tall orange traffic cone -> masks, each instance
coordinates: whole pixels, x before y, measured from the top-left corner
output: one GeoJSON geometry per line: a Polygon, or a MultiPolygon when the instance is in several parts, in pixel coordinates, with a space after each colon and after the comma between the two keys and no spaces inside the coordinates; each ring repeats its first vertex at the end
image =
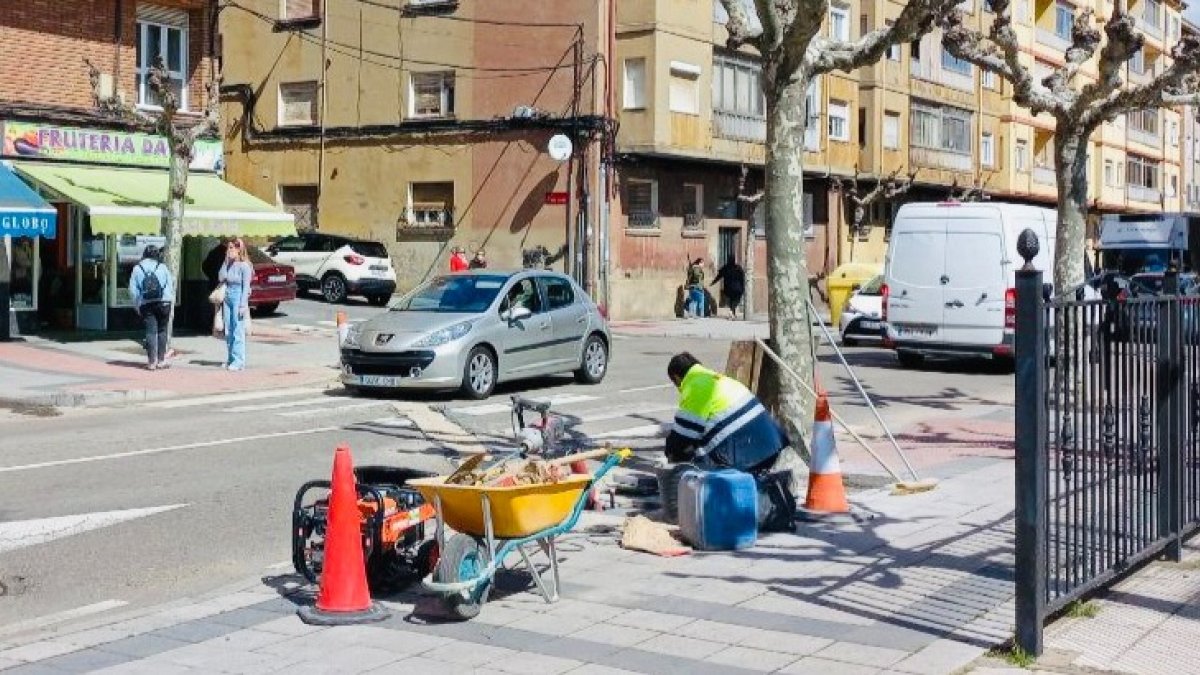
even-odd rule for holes
{"type": "Polygon", "coordinates": [[[308,624],[328,626],[357,624],[380,621],[388,618],[391,613],[371,601],[369,592],[362,546],[362,537],[356,485],[350,450],[347,444],[340,444],[335,452],[324,552],[324,557],[318,596],[314,607],[301,607],[298,613],[301,620],[308,624]]]}
{"type": "Polygon", "coordinates": [[[800,519],[810,521],[853,518],[846,497],[827,396],[824,390],[819,388],[813,424],[811,461],[807,497],[804,505],[796,510],[800,519]]]}

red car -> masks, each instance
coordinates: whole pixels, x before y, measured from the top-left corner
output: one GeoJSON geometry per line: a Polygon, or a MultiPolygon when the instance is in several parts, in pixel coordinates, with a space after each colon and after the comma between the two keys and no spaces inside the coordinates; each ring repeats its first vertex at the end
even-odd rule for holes
{"type": "Polygon", "coordinates": [[[297,293],[297,286],[293,267],[277,263],[256,247],[248,246],[247,251],[255,272],[251,287],[249,303],[252,310],[259,314],[273,314],[281,302],[295,300],[297,293]]]}

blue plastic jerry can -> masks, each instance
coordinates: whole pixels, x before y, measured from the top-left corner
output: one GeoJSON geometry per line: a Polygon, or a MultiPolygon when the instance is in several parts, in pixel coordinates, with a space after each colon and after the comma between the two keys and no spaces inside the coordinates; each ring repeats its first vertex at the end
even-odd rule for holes
{"type": "Polygon", "coordinates": [[[723,469],[713,471],[687,470],[680,479],[678,502],[680,531],[684,538],[698,550],[733,550],[751,547],[756,543],[758,507],[757,485],[752,475],[732,469],[723,469]]]}

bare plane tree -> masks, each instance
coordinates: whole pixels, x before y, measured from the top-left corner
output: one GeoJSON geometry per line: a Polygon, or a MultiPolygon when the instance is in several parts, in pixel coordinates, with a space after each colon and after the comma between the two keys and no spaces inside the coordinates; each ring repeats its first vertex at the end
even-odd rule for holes
{"type": "MultiPolygon", "coordinates": [[[[116,92],[106,94],[101,91],[101,73],[89,59],[83,59],[87,66],[95,104],[100,111],[126,123],[143,133],[159,135],[167,139],[169,155],[169,184],[162,230],[166,240],[166,263],[178,287],[181,263],[182,229],[190,165],[194,157],[194,147],[197,140],[219,133],[220,72],[215,72],[207,86],[207,98],[205,110],[201,118],[187,126],[180,126],[179,101],[171,87],[165,65],[160,57],[155,59],[148,76],[147,85],[158,101],[159,110],[142,110],[128,103],[116,92]]],[[[168,340],[172,342],[176,303],[172,303],[172,308],[168,326],[168,340]]]]}
{"type": "Polygon", "coordinates": [[[1172,48],[1173,63],[1143,84],[1128,84],[1121,75],[1126,63],[1142,49],[1144,38],[1133,19],[1123,9],[1124,0],[1118,0],[1111,18],[1103,25],[1103,35],[1093,24],[1093,10],[1082,11],[1073,22],[1070,48],[1065,51],[1065,64],[1039,82],[1020,61],[1021,49],[1013,28],[1010,0],[993,0],[992,7],[996,17],[987,36],[968,27],[961,12],[948,13],[945,24],[944,44],[953,55],[999,75],[1012,83],[1014,101],[1035,114],[1048,113],[1055,119],[1054,153],[1058,200],[1057,238],[1054,268],[1055,287],[1065,289],[1083,283],[1085,226],[1088,204],[1087,145],[1095,129],[1125,113],[1200,102],[1200,86],[1196,75],[1200,68],[1200,40],[1186,35],[1172,48]],[[1080,76],[1080,69],[1097,56],[1099,78],[1092,82],[1080,76]]]}
{"type": "Polygon", "coordinates": [[[994,173],[993,171],[986,178],[979,175],[975,177],[970,185],[961,187],[958,184],[957,175],[954,179],[950,188],[948,197],[951,201],[964,202],[979,202],[988,200],[990,197],[986,194],[986,189],[994,173]]]}
{"type": "MultiPolygon", "coordinates": [[[[938,17],[949,13],[959,0],[910,0],[892,24],[849,41],[823,35],[821,29],[829,13],[829,0],[720,0],[727,14],[728,48],[737,49],[748,44],[760,53],[763,67],[761,81],[765,96],[767,125],[764,196],[770,332],[776,351],[792,368],[811,383],[815,378],[815,357],[812,326],[803,214],[803,163],[805,131],[810,121],[804,100],[812,78],[837,70],[848,72],[878,62],[892,45],[908,43],[928,33],[938,17]]],[[[766,392],[794,440],[807,439],[807,421],[812,419],[814,401],[804,393],[803,384],[779,377],[775,392],[766,392]]],[[[806,448],[796,448],[803,456],[806,448]]]]}
{"type": "Polygon", "coordinates": [[[744,256],[745,285],[743,299],[743,315],[747,320],[753,311],[755,255],[756,232],[755,219],[757,208],[764,196],[764,192],[760,190],[752,194],[747,191],[748,168],[743,164],[739,178],[737,200],[746,205],[749,213],[744,256]]]}
{"type": "Polygon", "coordinates": [[[876,183],[875,187],[864,194],[860,191],[859,182],[861,174],[856,164],[853,175],[847,180],[839,176],[832,176],[833,190],[848,199],[853,207],[851,227],[851,237],[857,237],[863,234],[867,211],[875,203],[891,200],[907,192],[912,186],[919,169],[911,171],[906,178],[899,178],[902,169],[898,168],[876,183]]]}

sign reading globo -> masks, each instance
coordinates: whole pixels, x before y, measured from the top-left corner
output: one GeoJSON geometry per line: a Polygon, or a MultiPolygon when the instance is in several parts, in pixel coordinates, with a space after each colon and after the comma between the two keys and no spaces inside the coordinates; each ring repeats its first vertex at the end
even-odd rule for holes
{"type": "MultiPolygon", "coordinates": [[[[9,158],[54,159],[79,162],[100,163],[148,167],[167,167],[170,158],[167,138],[155,135],[12,121],[5,121],[3,125],[3,140],[2,155],[9,158]]],[[[220,171],[223,163],[221,142],[209,140],[198,140],[194,147],[194,157],[189,168],[195,170],[220,171]]]]}

